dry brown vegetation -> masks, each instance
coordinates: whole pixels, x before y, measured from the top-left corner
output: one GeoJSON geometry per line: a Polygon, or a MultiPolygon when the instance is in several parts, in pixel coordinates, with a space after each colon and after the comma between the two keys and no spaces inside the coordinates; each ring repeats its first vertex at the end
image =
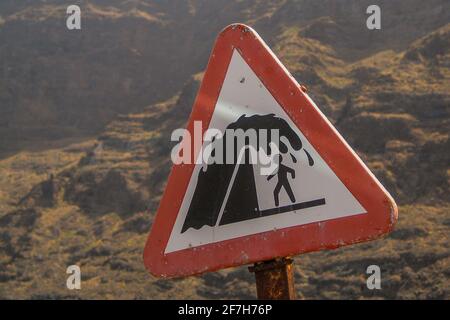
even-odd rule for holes
{"type": "Polygon", "coordinates": [[[37,1],[28,6],[5,0],[0,6],[0,72],[0,133],[0,298],[114,298],[137,299],[196,298],[255,298],[254,277],[243,267],[177,280],[160,280],[149,276],[142,263],[143,246],[170,169],[170,131],[183,126],[188,117],[215,34],[229,22],[238,20],[249,23],[262,35],[300,83],[306,84],[312,97],[399,203],[399,222],[394,232],[385,238],[336,250],[296,256],[296,279],[298,295],[306,299],[378,298],[401,299],[450,299],[450,252],[449,245],[450,213],[449,120],[450,41],[449,6],[446,1],[410,1],[408,5],[390,1],[383,2],[383,30],[379,33],[369,33],[365,27],[364,0],[339,6],[330,1],[232,1],[224,8],[213,2],[204,6],[196,1],[171,3],[147,1],[124,2],[110,1],[107,7],[99,1],[90,1],[83,37],[67,40],[67,34],[57,28],[56,16],[61,9],[47,1],[48,11],[37,1]],[[77,263],[82,268],[82,291],[66,290],[66,266],[77,263]],[[382,270],[382,290],[367,290],[365,269],[371,264],[379,264],[382,270]],[[34,31],[30,36],[25,36],[31,26],[34,31]],[[72,71],[74,79],[64,75],[72,71]],[[78,45],[84,50],[73,52],[78,45]]]}

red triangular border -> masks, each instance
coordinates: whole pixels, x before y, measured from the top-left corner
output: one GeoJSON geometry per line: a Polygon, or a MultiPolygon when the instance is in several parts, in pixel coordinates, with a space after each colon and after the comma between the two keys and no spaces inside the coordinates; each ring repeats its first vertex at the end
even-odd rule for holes
{"type": "Polygon", "coordinates": [[[297,254],[325,249],[329,249],[374,239],[392,230],[398,218],[397,207],[393,199],[312,101],[302,90],[300,86],[254,30],[242,24],[233,24],[224,29],[218,36],[188,122],[187,129],[193,134],[193,121],[202,121],[204,131],[208,128],[234,49],[238,50],[243,58],[299,128],[327,164],[366,210],[367,214],[350,216],[320,222],[320,228],[318,222],[251,235],[164,254],[165,249],[190,180],[195,164],[187,165],[174,165],[144,250],[144,264],[153,275],[163,277],[177,277],[190,275],[297,254]]]}

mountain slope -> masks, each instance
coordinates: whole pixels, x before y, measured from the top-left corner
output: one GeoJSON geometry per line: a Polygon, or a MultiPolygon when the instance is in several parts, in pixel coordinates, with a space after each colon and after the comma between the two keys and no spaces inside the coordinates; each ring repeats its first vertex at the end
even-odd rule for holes
{"type": "Polygon", "coordinates": [[[256,28],[271,46],[278,43],[278,37],[291,28],[301,29],[301,37],[320,42],[322,46],[334,48],[336,57],[349,61],[354,61],[384,50],[404,50],[410,42],[446,24],[450,20],[448,2],[444,0],[429,1],[425,7],[421,1],[411,0],[406,4],[399,1],[380,1],[383,11],[383,28],[378,32],[369,31],[365,26],[367,1],[352,1],[344,3],[328,0],[317,1],[305,0],[291,1],[277,0],[267,1],[253,0],[244,2],[236,0],[226,2],[198,0],[147,1],[143,0],[125,1],[78,1],[82,11],[82,31],[70,31],[65,27],[66,7],[74,2],[57,0],[21,1],[4,0],[0,5],[0,157],[21,150],[44,148],[56,141],[63,146],[67,138],[88,138],[98,133],[118,114],[139,111],[149,104],[164,100],[174,95],[193,73],[202,72],[217,33],[226,25],[236,21],[245,22],[256,28]]]}
{"type": "Polygon", "coordinates": [[[450,44],[449,5],[444,1],[402,3],[397,1],[380,2],[383,12],[383,33],[369,32],[365,27],[365,8],[368,2],[354,1],[338,4],[334,1],[229,1],[177,1],[171,2],[137,1],[82,1],[86,19],[81,33],[67,33],[60,15],[65,7],[58,1],[17,2],[6,0],[0,4],[0,105],[0,298],[160,298],[255,298],[254,277],[243,267],[172,281],[152,278],[143,267],[142,249],[170,169],[171,131],[184,126],[189,115],[215,35],[224,26],[234,20],[246,21],[256,28],[299,82],[306,85],[311,96],[400,204],[400,219],[395,231],[386,238],[337,250],[308,254],[296,258],[296,282],[299,297],[332,299],[339,298],[450,298],[448,237],[450,224],[449,110],[450,44]],[[82,272],[82,291],[65,290],[66,266],[80,264],[82,272]],[[382,268],[382,291],[371,291],[366,288],[366,267],[376,263],[382,268]]]}

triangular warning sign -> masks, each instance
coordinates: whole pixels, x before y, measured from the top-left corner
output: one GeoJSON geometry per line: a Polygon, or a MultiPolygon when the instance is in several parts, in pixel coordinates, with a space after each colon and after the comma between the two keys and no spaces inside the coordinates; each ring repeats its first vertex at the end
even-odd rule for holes
{"type": "Polygon", "coordinates": [[[202,148],[192,147],[194,163],[174,165],[144,252],[145,264],[152,274],[165,277],[182,276],[317,250],[370,240],[390,231],[397,220],[397,210],[395,202],[301,88],[258,35],[249,27],[235,23],[223,30],[218,37],[200,88],[187,128],[189,134],[184,137],[180,147],[195,145],[189,142],[198,130],[195,125],[201,124],[202,148]],[[243,137],[242,144],[236,143],[240,136],[229,136],[228,132],[239,132],[243,137]],[[218,161],[218,150],[224,150],[222,162],[218,161]],[[250,148],[252,138],[256,139],[255,149],[250,148]],[[207,140],[208,131],[213,132],[214,138],[207,140]],[[270,135],[276,133],[276,140],[270,135]]]}

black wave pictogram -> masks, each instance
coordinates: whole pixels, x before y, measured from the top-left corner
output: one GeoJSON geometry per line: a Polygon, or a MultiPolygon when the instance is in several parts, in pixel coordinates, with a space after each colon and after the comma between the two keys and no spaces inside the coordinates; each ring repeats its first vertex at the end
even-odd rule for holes
{"type": "MultiPolygon", "coordinates": [[[[182,229],[182,233],[190,228],[199,229],[205,225],[209,226],[222,225],[257,218],[268,215],[285,212],[286,207],[260,211],[258,205],[253,166],[249,161],[249,149],[243,150],[245,162],[236,165],[240,151],[236,149],[240,146],[234,143],[234,164],[209,164],[205,170],[200,170],[198,174],[198,181],[182,229]],[[218,224],[219,215],[223,206],[223,212],[218,224]],[[230,183],[234,175],[233,183],[230,189],[230,183]]],[[[242,129],[242,134],[249,129],[278,129],[280,139],[278,147],[281,153],[286,153],[290,150],[298,151],[302,149],[302,143],[300,138],[285,120],[272,114],[248,116],[244,115],[234,122],[227,126],[227,129],[242,129]],[[290,145],[291,149],[283,141],[282,136],[290,145]]],[[[273,152],[270,147],[271,138],[269,133],[265,146],[261,145],[263,141],[259,141],[255,149],[263,148],[268,156],[273,152]]],[[[221,142],[217,140],[212,143],[221,143],[225,159],[227,154],[226,145],[226,140],[230,136],[224,135],[221,142]]],[[[308,152],[304,149],[309,165],[313,165],[314,161],[308,152]]],[[[311,205],[319,205],[323,199],[318,202],[311,201],[311,205]]],[[[304,207],[306,205],[298,204],[294,208],[304,207]]],[[[291,153],[292,161],[296,162],[295,156],[291,153]]],[[[245,140],[244,148],[248,145],[249,141],[245,140]]]]}

